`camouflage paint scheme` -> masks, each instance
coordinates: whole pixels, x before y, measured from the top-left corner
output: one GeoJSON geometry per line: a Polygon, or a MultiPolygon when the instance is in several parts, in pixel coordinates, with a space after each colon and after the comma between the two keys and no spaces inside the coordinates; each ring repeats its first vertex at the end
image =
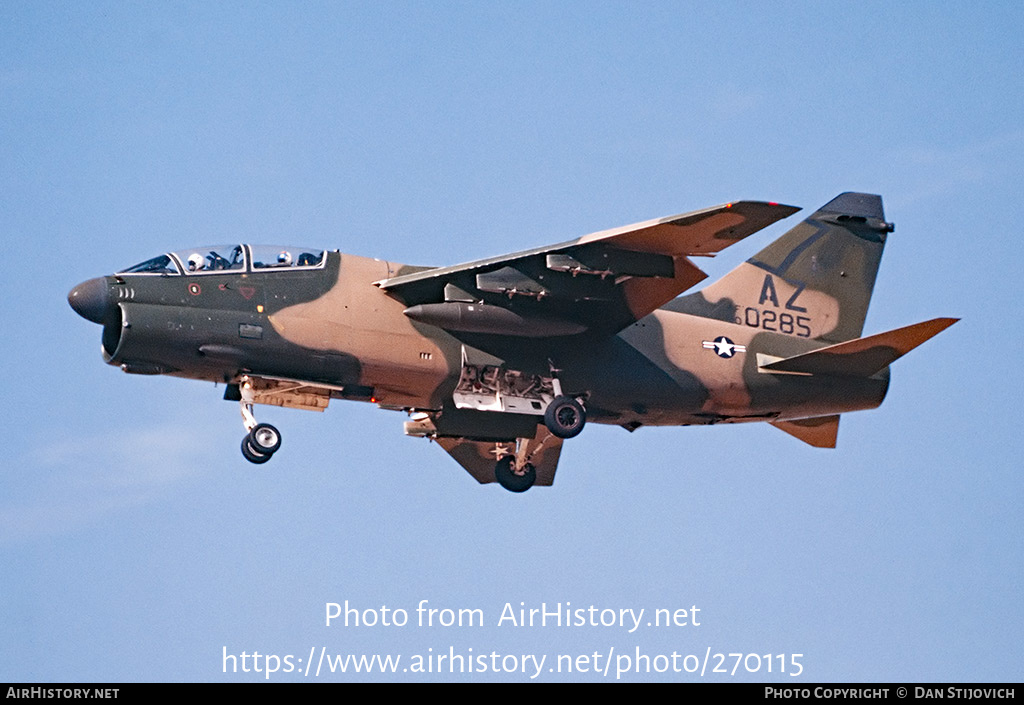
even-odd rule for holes
{"type": "Polygon", "coordinates": [[[232,268],[189,272],[184,256],[164,256],[160,270],[125,272],[84,282],[69,293],[69,303],[83,316],[103,325],[102,345],[104,361],[133,373],[166,374],[228,384],[226,399],[241,401],[247,430],[256,423],[245,410],[261,403],[323,411],[331,399],[357,399],[412,414],[405,433],[434,439],[480,482],[493,482],[502,459],[520,479],[514,491],[552,483],[565,434],[544,415],[554,398],[571,397],[584,411],[579,421],[621,425],[631,432],[642,426],[765,421],[814,446],[834,448],[840,413],[877,407],[887,393],[890,363],[956,321],[940,318],[862,339],[863,325],[886,238],[893,228],[884,218],[880,196],[845,192],[734,270],[699,292],[678,297],[706,277],[689,258],[712,255],[799,209],[774,203],[743,201],[592,234],[560,244],[451,267],[414,267],[334,252],[302,254],[304,266],[272,266],[253,262],[255,246],[235,246],[232,268]]]}

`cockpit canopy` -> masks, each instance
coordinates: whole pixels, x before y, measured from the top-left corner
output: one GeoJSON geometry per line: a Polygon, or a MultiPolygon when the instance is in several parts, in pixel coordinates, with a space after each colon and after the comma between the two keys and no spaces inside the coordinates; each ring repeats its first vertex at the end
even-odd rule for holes
{"type": "Polygon", "coordinates": [[[119,271],[118,274],[147,274],[170,275],[239,272],[262,270],[277,270],[282,271],[323,267],[326,252],[322,249],[269,245],[216,245],[189,249],[164,254],[119,271]]]}

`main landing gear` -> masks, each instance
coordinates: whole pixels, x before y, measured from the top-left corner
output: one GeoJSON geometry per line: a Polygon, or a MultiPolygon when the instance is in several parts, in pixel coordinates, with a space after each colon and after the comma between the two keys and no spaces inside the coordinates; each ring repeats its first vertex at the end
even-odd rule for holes
{"type": "Polygon", "coordinates": [[[556,437],[564,439],[573,438],[581,432],[586,422],[586,414],[581,402],[585,395],[577,397],[564,393],[558,375],[560,371],[549,359],[550,377],[491,364],[470,363],[463,347],[463,360],[459,381],[453,393],[454,405],[460,409],[541,416],[547,429],[556,437]]]}
{"type": "Polygon", "coordinates": [[[525,463],[517,470],[514,456],[508,455],[498,460],[495,469],[495,479],[506,490],[519,493],[530,489],[536,481],[536,471],[533,465],[529,463],[525,463]]]}
{"type": "Polygon", "coordinates": [[[493,452],[497,459],[494,472],[495,479],[504,489],[518,493],[524,492],[532,487],[537,479],[537,472],[534,463],[543,464],[543,450],[552,440],[554,434],[541,431],[533,438],[517,438],[514,445],[510,443],[496,443],[493,452]]]}
{"type": "Polygon", "coordinates": [[[574,398],[567,396],[561,395],[554,398],[550,403],[544,413],[544,424],[552,434],[563,439],[573,438],[581,432],[586,422],[586,414],[581,404],[574,398]]]}
{"type": "Polygon", "coordinates": [[[241,396],[240,405],[244,425],[248,432],[241,442],[241,450],[243,457],[255,464],[261,464],[270,460],[273,455],[281,446],[281,435],[277,428],[270,424],[256,422],[252,410],[254,399],[251,381],[244,377],[239,387],[241,396]]]}
{"type": "Polygon", "coordinates": [[[567,439],[577,436],[584,428],[586,421],[586,413],[580,402],[575,398],[564,394],[557,375],[558,371],[551,362],[552,377],[551,382],[552,389],[555,395],[546,408],[544,414],[544,422],[549,431],[558,438],[567,439]]]}
{"type": "Polygon", "coordinates": [[[507,444],[497,443],[494,450],[497,460],[494,472],[496,481],[507,490],[518,493],[526,491],[535,484],[537,477],[536,469],[531,460],[535,458],[539,461],[541,451],[552,438],[563,439],[573,438],[581,433],[586,423],[586,413],[582,405],[576,398],[563,394],[560,383],[552,368],[553,377],[550,381],[555,396],[548,404],[543,414],[544,424],[548,433],[539,435],[535,438],[517,438],[514,453],[507,444]]]}

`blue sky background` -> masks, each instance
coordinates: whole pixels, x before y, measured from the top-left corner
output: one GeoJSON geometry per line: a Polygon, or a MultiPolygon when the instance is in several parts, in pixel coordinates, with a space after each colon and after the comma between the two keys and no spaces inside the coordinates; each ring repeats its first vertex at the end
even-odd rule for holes
{"type": "MultiPolygon", "coordinates": [[[[0,681],[262,681],[262,674],[222,673],[222,651],[307,656],[313,647],[337,654],[538,654],[614,654],[801,653],[804,674],[705,675],[704,681],[1021,681],[1022,571],[1021,299],[1019,281],[1024,151],[1024,8],[1017,2],[552,3],[52,3],[0,3],[0,228],[7,264],[0,278],[5,439],[0,452],[0,681]],[[896,230],[888,243],[865,332],[874,333],[942,315],[964,320],[897,363],[887,401],[877,410],[844,416],[836,451],[815,450],[768,426],[623,430],[592,425],[565,447],[555,486],[517,495],[473,482],[441,449],[402,435],[403,415],[338,401],[323,415],[260,406],[257,416],[282,428],[285,446],[269,465],[253,467],[238,452],[241,418],[213,384],[125,375],[99,359],[99,327],[76,316],[64,298],[74,284],[170,250],[201,244],[243,241],[318,245],[399,262],[444,265],[555,242],[601,229],[745,198],[815,208],[846,189],[881,193],[896,230]],[[644,609],[701,607],[701,626],[681,628],[513,628],[496,624],[505,602],[644,609]],[[488,624],[463,629],[324,627],[325,602],[410,610],[423,598],[436,608],[480,608],[488,624]]],[[[712,275],[726,272],[796,222],[799,214],[704,263],[712,275]]],[[[525,675],[398,675],[398,679],[529,680],[525,675]]],[[[700,680],[695,674],[633,674],[632,680],[700,680]]],[[[543,673],[542,680],[605,679],[600,675],[543,673]]]]}

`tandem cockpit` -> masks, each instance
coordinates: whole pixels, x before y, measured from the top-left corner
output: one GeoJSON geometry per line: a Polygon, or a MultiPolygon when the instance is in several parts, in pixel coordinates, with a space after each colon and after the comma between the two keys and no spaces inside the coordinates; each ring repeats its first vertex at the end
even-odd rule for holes
{"type": "Polygon", "coordinates": [[[323,284],[319,275],[328,267],[328,252],[324,249],[275,245],[230,244],[198,247],[168,252],[117,271],[114,275],[93,278],[76,286],[68,295],[69,304],[80,316],[104,326],[101,340],[103,360],[135,374],[171,374],[228,383],[228,398],[240,402],[247,434],[242,445],[243,456],[255,463],[267,462],[280,445],[280,434],[274,426],[257,423],[251,411],[254,402],[294,406],[298,397],[306,408],[323,409],[331,391],[328,387],[304,384],[300,379],[308,356],[277,339],[266,317],[269,300],[277,307],[296,300],[323,284]],[[297,387],[306,391],[297,396],[297,387]]]}
{"type": "Polygon", "coordinates": [[[288,271],[320,268],[324,266],[326,251],[321,249],[285,246],[235,244],[199,247],[162,254],[117,272],[117,274],[148,274],[168,276],[220,273],[239,273],[261,271],[288,271]]]}

